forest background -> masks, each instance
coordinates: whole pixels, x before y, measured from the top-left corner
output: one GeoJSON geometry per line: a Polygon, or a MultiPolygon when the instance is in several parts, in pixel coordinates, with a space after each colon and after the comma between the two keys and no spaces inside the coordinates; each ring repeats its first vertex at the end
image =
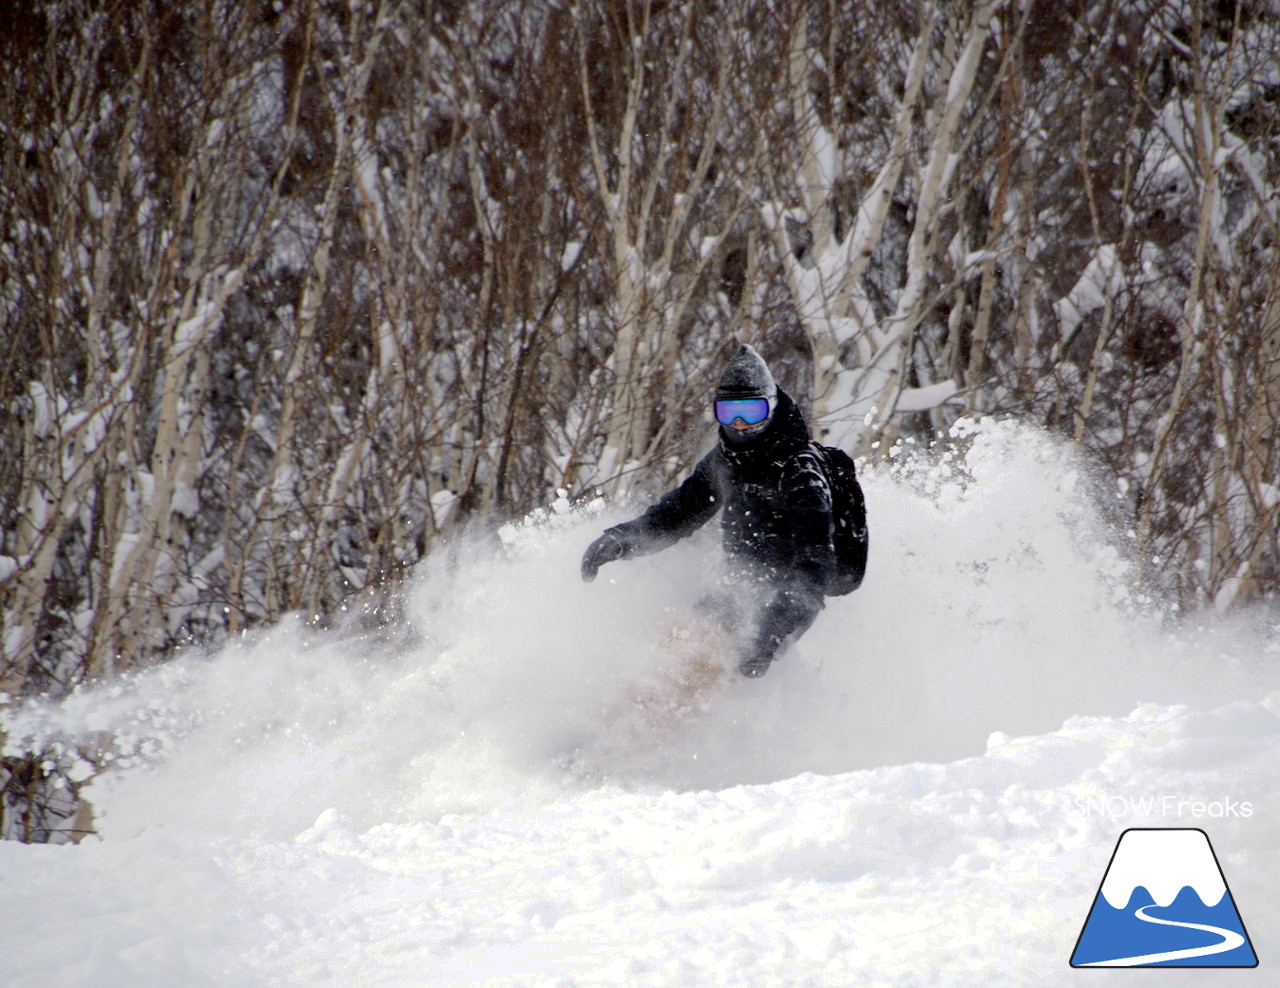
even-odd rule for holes
{"type": "MultiPolygon", "coordinates": [[[[484,529],[565,496],[655,492],[675,482],[712,440],[707,394],[737,339],[757,345],[826,440],[864,458],[931,444],[964,415],[1012,415],[1057,433],[1081,452],[1106,514],[1156,593],[1190,608],[1275,600],[1280,530],[1280,6],[1273,0],[913,0],[890,4],[821,0],[583,0],[66,2],[5,4],[0,31],[0,698],[52,697],[300,610],[321,622],[345,611],[384,621],[398,577],[464,524],[484,529]]],[[[65,839],[78,785],[48,752],[7,752],[0,768],[0,830],[21,840],[65,839]]]]}

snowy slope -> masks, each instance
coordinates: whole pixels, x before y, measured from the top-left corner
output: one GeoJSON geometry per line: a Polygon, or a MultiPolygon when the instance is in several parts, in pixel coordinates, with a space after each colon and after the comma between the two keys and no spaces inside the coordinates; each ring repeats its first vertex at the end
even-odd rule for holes
{"type": "MultiPolygon", "coordinates": [[[[1131,595],[1120,544],[1104,539],[1064,451],[1026,429],[986,423],[941,451],[865,476],[873,526],[872,565],[863,591],[831,603],[804,641],[760,681],[725,680],[691,709],[638,714],[634,698],[669,695],[674,659],[656,641],[707,579],[708,538],[653,557],[609,566],[592,586],[577,580],[577,556],[612,513],[560,505],[502,533],[502,547],[466,545],[423,566],[394,642],[306,629],[297,622],[16,719],[14,730],[82,743],[111,736],[118,765],[90,786],[102,837],[72,848],[0,844],[0,984],[33,985],[474,984],[1070,984],[1101,976],[1069,969],[1068,958],[1120,831],[1129,826],[1200,826],[1209,833],[1264,968],[1280,951],[1280,804],[1273,793],[1280,754],[1280,645],[1264,617],[1173,622],[1131,595]]],[[[1248,974],[1166,971],[1173,983],[1216,984],[1248,974]]],[[[1116,984],[1148,975],[1103,974],[1116,984]]]]}

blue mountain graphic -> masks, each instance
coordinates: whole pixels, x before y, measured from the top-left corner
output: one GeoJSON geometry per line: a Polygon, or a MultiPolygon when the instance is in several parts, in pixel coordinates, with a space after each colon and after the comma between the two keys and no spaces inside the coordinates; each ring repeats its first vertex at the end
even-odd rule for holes
{"type": "Polygon", "coordinates": [[[1244,942],[1233,949],[1194,958],[1157,961],[1133,966],[1170,966],[1253,967],[1258,963],[1229,890],[1215,906],[1206,906],[1192,887],[1184,886],[1171,904],[1157,907],[1149,891],[1142,885],[1133,890],[1128,904],[1118,909],[1112,908],[1100,891],[1096,897],[1070,962],[1074,966],[1215,945],[1223,942],[1223,937],[1213,932],[1158,924],[1140,917],[1206,925],[1231,931],[1244,937],[1244,942]]]}

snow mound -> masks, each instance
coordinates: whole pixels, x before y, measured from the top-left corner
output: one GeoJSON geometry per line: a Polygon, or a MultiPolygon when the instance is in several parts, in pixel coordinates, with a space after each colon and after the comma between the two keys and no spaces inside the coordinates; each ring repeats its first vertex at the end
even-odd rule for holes
{"type": "Polygon", "coordinates": [[[1118,832],[1126,826],[1209,826],[1260,956],[1271,957],[1278,913],[1261,873],[1280,839],[1272,782],[1280,743],[1279,640],[1262,615],[1203,626],[1173,618],[1131,592],[1123,542],[1109,536],[1069,455],[1035,430],[992,421],[962,425],[949,443],[864,470],[873,551],[864,589],[830,602],[810,632],[760,681],[727,678],[682,699],[679,651],[666,641],[714,575],[714,530],[652,557],[609,565],[590,586],[577,576],[582,549],[622,513],[598,501],[574,508],[563,500],[486,542],[464,539],[424,563],[404,599],[405,624],[393,638],[312,629],[293,619],[206,656],[191,656],[53,706],[32,706],[8,715],[11,741],[55,737],[66,752],[109,754],[115,764],[88,787],[102,839],[71,848],[0,846],[0,873],[26,893],[0,899],[6,978],[41,984],[653,983],[1043,984],[1045,969],[1061,974],[1118,832]]]}

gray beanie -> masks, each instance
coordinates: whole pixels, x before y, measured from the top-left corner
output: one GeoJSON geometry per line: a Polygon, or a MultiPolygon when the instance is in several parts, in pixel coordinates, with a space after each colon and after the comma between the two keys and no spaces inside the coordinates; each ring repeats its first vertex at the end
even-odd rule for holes
{"type": "Polygon", "coordinates": [[[727,364],[721,376],[716,392],[716,399],[760,396],[768,399],[771,403],[776,400],[777,387],[769,368],[754,348],[749,345],[742,345],[739,351],[727,364]]]}

